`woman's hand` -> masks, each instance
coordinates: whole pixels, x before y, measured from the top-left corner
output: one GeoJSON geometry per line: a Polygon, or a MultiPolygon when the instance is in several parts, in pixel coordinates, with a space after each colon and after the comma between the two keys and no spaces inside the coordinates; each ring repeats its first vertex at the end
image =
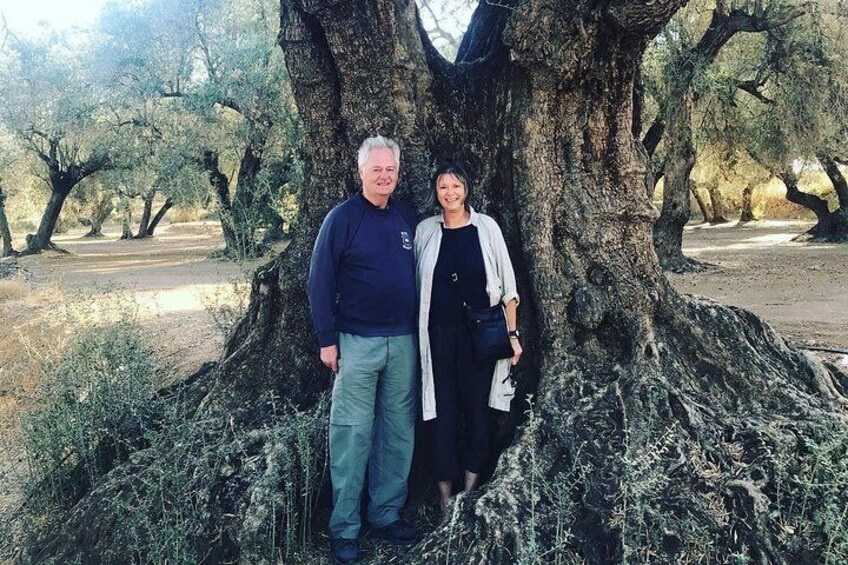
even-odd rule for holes
{"type": "Polygon", "coordinates": [[[513,366],[518,363],[523,352],[523,350],[519,342],[518,338],[514,337],[511,337],[510,340],[514,354],[511,360],[513,366]]]}

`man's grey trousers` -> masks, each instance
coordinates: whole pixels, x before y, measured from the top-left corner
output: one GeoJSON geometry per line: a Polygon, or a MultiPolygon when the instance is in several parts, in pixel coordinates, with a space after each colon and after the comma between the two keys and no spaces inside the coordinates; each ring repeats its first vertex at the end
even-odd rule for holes
{"type": "Polygon", "coordinates": [[[365,337],[343,333],[339,337],[339,369],[333,385],[329,435],[330,465],[334,505],[330,521],[330,531],[333,538],[357,538],[360,530],[360,499],[367,468],[369,502],[367,512],[368,522],[375,527],[383,527],[397,520],[407,495],[407,481],[413,454],[418,375],[417,356],[417,341],[414,335],[383,337],[365,337]]]}

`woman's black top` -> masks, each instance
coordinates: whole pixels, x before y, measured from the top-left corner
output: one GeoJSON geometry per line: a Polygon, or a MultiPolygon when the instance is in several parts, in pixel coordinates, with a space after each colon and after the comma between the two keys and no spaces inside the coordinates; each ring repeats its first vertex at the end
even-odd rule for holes
{"type": "Polygon", "coordinates": [[[489,306],[489,300],[486,290],[486,278],[482,252],[476,226],[470,224],[461,228],[447,229],[442,225],[442,241],[434,271],[429,318],[429,325],[455,326],[464,324],[466,319],[463,310],[463,302],[474,308],[485,308],[489,306]],[[451,280],[454,272],[457,276],[457,282],[451,280]]]}

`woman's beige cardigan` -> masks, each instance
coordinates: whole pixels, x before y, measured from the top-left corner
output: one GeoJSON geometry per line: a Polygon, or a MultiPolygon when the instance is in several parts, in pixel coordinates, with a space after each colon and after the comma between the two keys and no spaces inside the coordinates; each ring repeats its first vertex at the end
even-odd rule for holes
{"type": "MultiPolygon", "coordinates": [[[[416,230],[415,244],[419,298],[418,328],[422,374],[422,394],[423,420],[431,420],[437,417],[428,326],[433,275],[441,244],[443,217],[439,214],[419,222],[416,230]]],[[[486,289],[491,306],[501,303],[505,304],[514,299],[518,302],[518,297],[514,272],[501,230],[492,218],[471,209],[469,223],[476,226],[483,256],[486,278],[486,289]]],[[[509,377],[511,359],[504,359],[496,362],[489,399],[489,406],[500,411],[509,411],[514,389],[509,377]]]]}

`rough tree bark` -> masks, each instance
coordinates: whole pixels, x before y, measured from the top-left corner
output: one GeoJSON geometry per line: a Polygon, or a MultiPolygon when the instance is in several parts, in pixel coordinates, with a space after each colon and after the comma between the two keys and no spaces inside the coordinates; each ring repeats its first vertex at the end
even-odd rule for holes
{"type": "Polygon", "coordinates": [[[692,139],[691,109],[695,96],[692,84],[700,66],[712,63],[726,43],[739,32],[759,32],[781,26],[805,13],[810,9],[810,5],[788,6],[771,13],[758,9],[750,13],[723,2],[716,2],[709,25],[697,44],[680,57],[679,62],[671,71],[667,79],[667,97],[664,103],[667,123],[665,142],[667,158],[663,207],[661,215],[654,227],[654,242],[663,268],[679,272],[689,270],[699,265],[682,254],[682,241],[683,229],[689,218],[689,175],[696,159],[692,139]]]}
{"type": "Polygon", "coordinates": [[[0,241],[2,244],[2,251],[0,251],[0,257],[16,256],[18,253],[13,247],[11,231],[9,227],[8,221],[5,210],[5,201],[6,197],[3,191],[2,184],[2,178],[0,178],[0,241]]]}
{"type": "MultiPolygon", "coordinates": [[[[305,184],[296,232],[286,252],[255,274],[249,311],[227,342],[221,362],[213,373],[190,379],[183,392],[190,402],[198,454],[187,467],[201,473],[221,458],[221,451],[203,451],[217,433],[246,430],[245,439],[229,449],[214,482],[194,494],[211,524],[200,540],[213,561],[268,562],[250,544],[261,531],[281,527],[283,517],[273,509],[276,491],[290,479],[279,475],[278,444],[269,431],[293,421],[279,410],[288,404],[321,417],[330,375],[318,364],[305,290],[311,248],[324,214],[357,189],[354,152],[364,136],[377,132],[397,138],[404,148],[400,194],[426,212],[428,173],[433,160],[456,155],[468,163],[479,189],[474,205],[499,219],[520,277],[521,325],[529,345],[520,384],[535,391],[532,414],[500,458],[492,479],[475,492],[457,497],[449,516],[403,557],[406,563],[499,563],[547,561],[609,563],[723,562],[731,557],[762,563],[817,562],[829,546],[829,532],[789,486],[798,485],[809,445],[846,430],[843,374],[794,349],[751,313],[676,293],[662,273],[650,236],[657,213],[646,195],[652,178],[644,150],[632,131],[634,80],[646,45],[684,0],[577,2],[566,7],[553,0],[479,4],[454,66],[437,56],[420,29],[414,3],[406,0],[282,1],[280,37],[304,129],[305,184]]],[[[86,557],[116,546],[118,515],[105,501],[144,484],[153,465],[132,457],[133,488],[108,477],[45,537],[33,559],[86,557]]],[[[818,504],[845,508],[843,494],[818,504]]],[[[514,399],[514,412],[527,410],[525,398],[514,399]]]]}

